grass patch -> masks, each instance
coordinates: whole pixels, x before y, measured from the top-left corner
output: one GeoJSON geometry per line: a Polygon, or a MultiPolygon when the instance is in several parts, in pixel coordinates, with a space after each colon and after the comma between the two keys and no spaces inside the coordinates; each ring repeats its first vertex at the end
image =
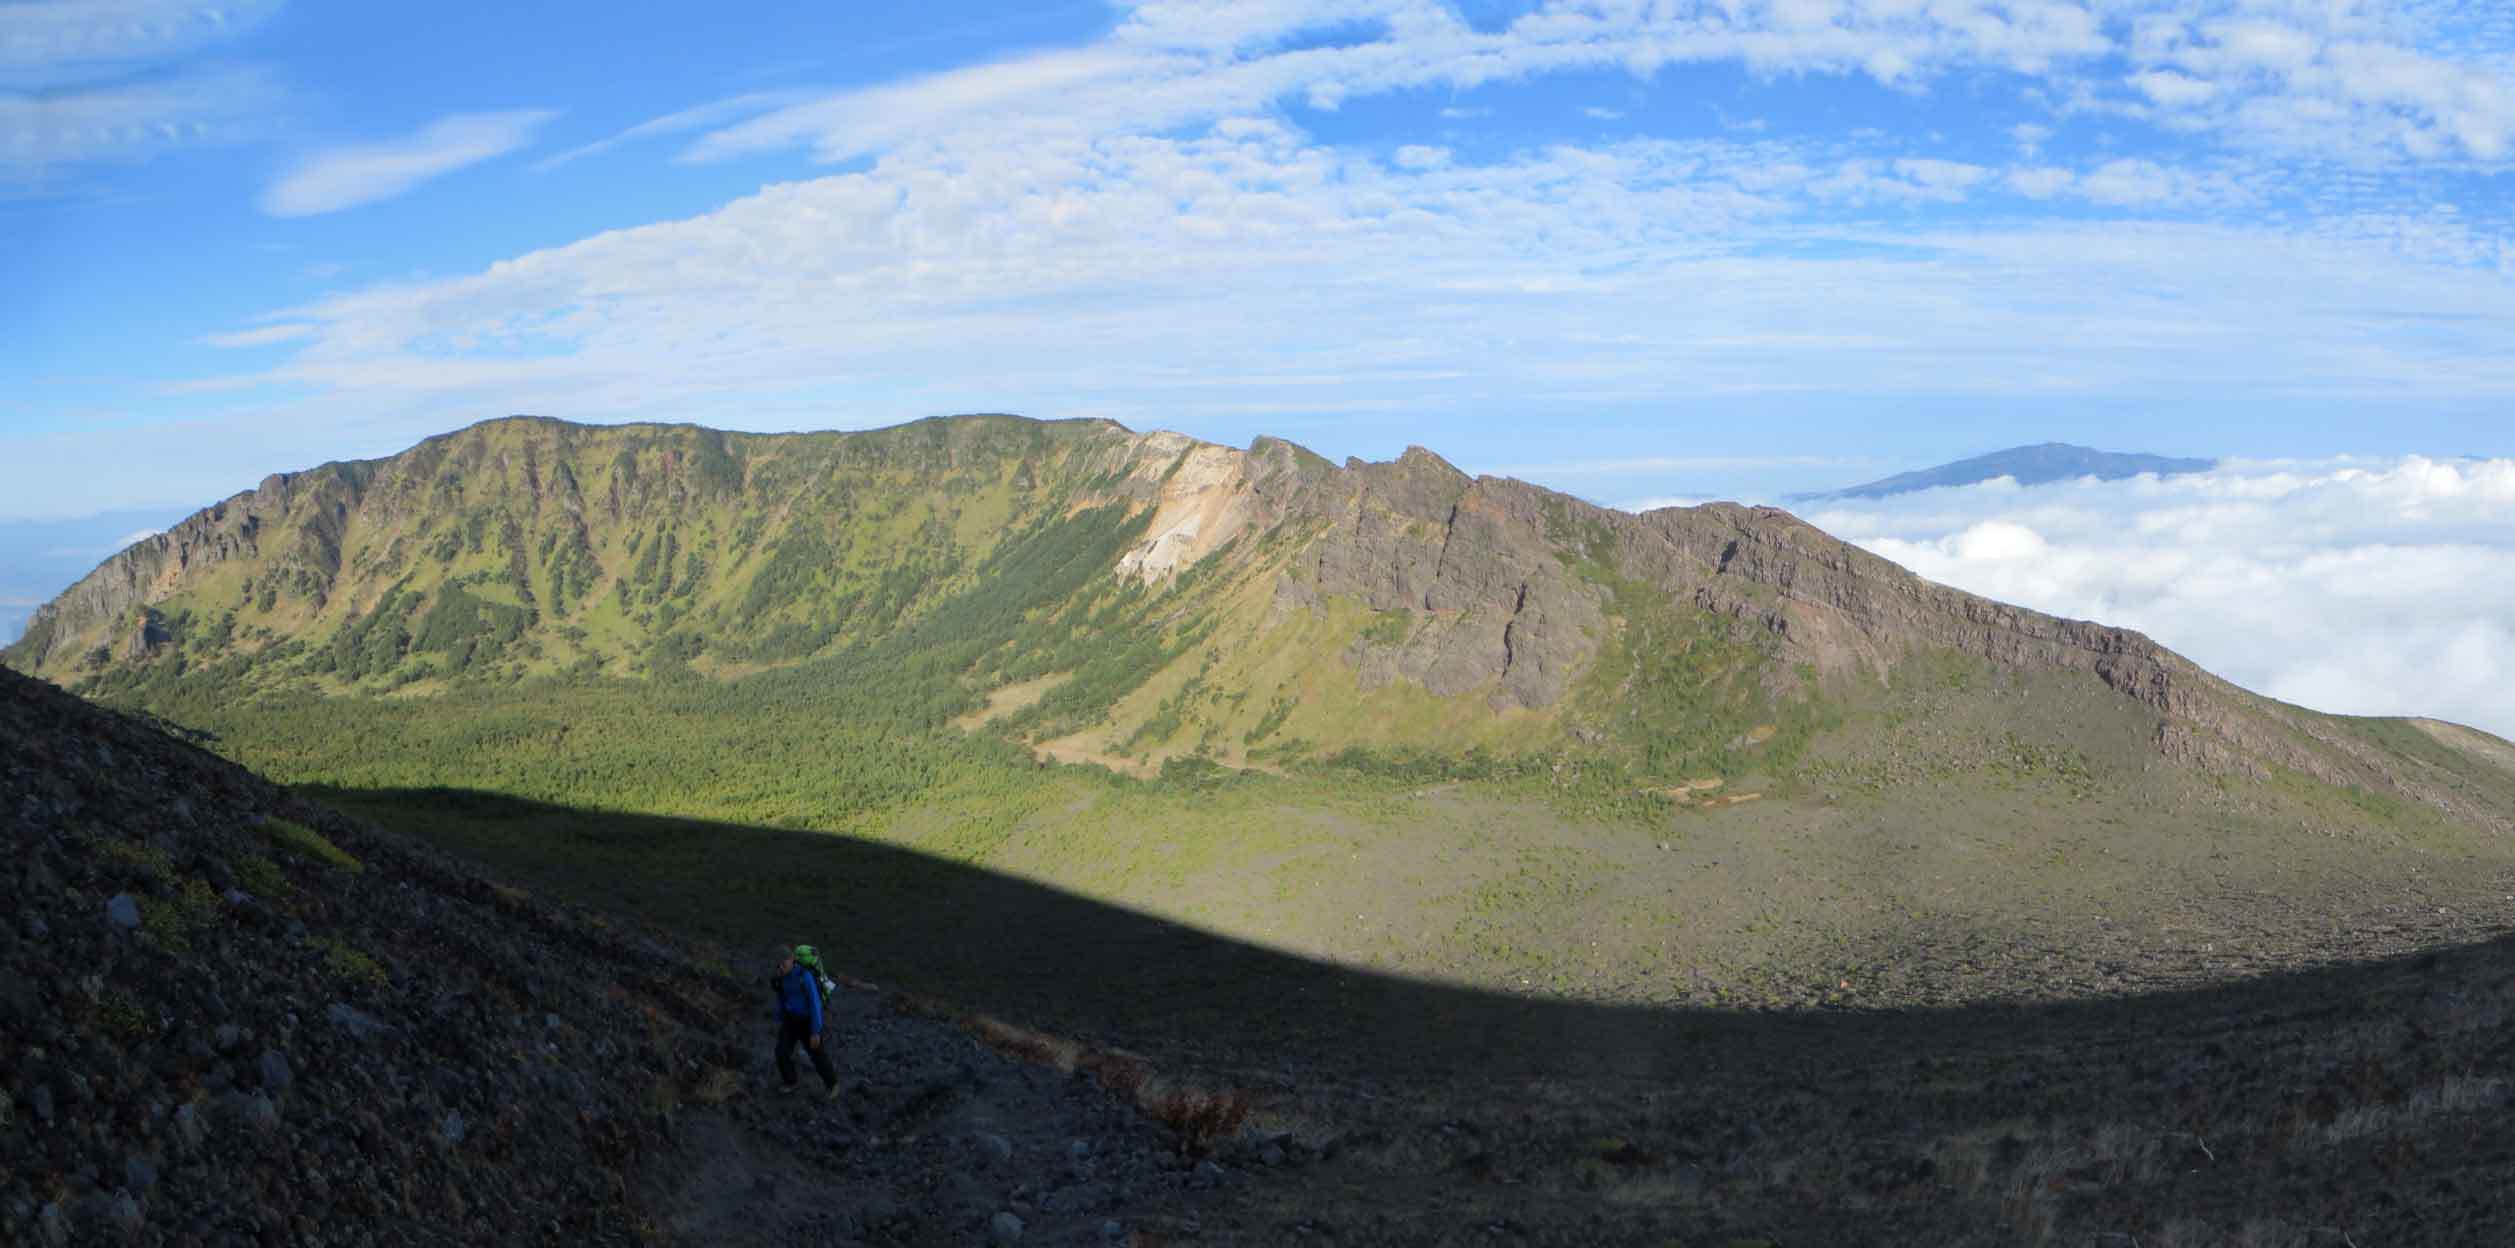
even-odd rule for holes
{"type": "Polygon", "coordinates": [[[1409,610],[1400,608],[1378,612],[1375,617],[1358,635],[1358,640],[1379,646],[1394,647],[1403,645],[1412,631],[1415,615],[1409,610]]]}
{"type": "Polygon", "coordinates": [[[127,1041],[140,1040],[158,1031],[158,1021],[150,1011],[126,994],[114,993],[105,997],[97,1007],[96,1022],[102,1029],[127,1041]]]}
{"type": "Polygon", "coordinates": [[[314,830],[302,824],[282,819],[270,819],[264,827],[273,845],[300,857],[354,873],[363,871],[363,863],[314,830]]]}
{"type": "Polygon", "coordinates": [[[142,904],[142,929],[164,948],[173,952],[189,952],[193,938],[205,931],[217,921],[221,902],[215,890],[201,879],[187,879],[172,900],[150,900],[142,904]]]}
{"type": "Polygon", "coordinates": [[[380,987],[387,983],[389,978],[383,967],[371,956],[345,941],[332,937],[316,937],[312,943],[322,952],[325,970],[342,982],[380,987]]]}
{"type": "Polygon", "coordinates": [[[109,841],[102,846],[102,853],[108,858],[137,868],[154,877],[165,878],[172,874],[171,860],[163,850],[133,842],[109,841]]]}
{"type": "Polygon", "coordinates": [[[246,891],[256,896],[275,900],[287,897],[293,892],[293,885],[279,867],[269,859],[258,855],[247,855],[235,863],[235,871],[238,882],[246,891]]]}

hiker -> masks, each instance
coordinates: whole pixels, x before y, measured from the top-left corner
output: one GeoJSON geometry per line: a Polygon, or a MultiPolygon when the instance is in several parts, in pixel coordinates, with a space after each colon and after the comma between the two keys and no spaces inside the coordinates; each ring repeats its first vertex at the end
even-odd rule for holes
{"type": "Polygon", "coordinates": [[[799,1041],[807,1047],[813,1064],[826,1086],[826,1096],[834,1101],[840,1095],[839,1079],[825,1043],[824,996],[817,953],[810,945],[799,945],[783,954],[773,983],[778,994],[780,1026],[775,1058],[784,1093],[797,1089],[799,1076],[794,1060],[794,1048],[799,1041]]]}

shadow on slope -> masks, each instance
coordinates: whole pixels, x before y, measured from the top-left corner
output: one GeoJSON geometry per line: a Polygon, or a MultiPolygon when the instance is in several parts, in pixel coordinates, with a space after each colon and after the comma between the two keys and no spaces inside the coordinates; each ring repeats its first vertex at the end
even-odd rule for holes
{"type": "MultiPolygon", "coordinates": [[[[1230,1185],[1197,1209],[1210,1242],[1285,1242],[1321,1225],[1375,1218],[1386,1243],[1454,1243],[1465,1227],[1548,1243],[1789,1242],[1793,1243],[2439,1245],[2515,1242],[2515,1203],[2504,1195],[2515,1142],[2515,939],[2118,1000],[1877,1013],[1785,1014],[1583,1004],[1423,982],[1292,956],[998,873],[838,836],[566,809],[464,791],[333,791],[323,799],[468,852],[533,885],[738,943],[818,942],[856,972],[1098,1042],[1144,1050],[1165,1070],[1256,1090],[1262,1125],[1309,1142],[1299,1174],[1230,1185]]],[[[1224,1158],[1243,1172],[1267,1168],[1244,1152],[1224,1158]]]]}
{"type": "Polygon", "coordinates": [[[2406,957],[2274,974],[2215,986],[2096,1001],[1875,1012],[1781,1013],[1587,1003],[1417,980],[1289,954],[1002,873],[845,836],[565,807],[470,790],[310,788],[305,795],[476,857],[520,883],[745,949],[811,941],[849,972],[1031,1023],[1232,1066],[1322,1059],[1339,1068],[1434,1079],[1453,1076],[1684,1079],[1920,1053],[2016,1053],[2031,1059],[2111,1048],[2125,1057],[2256,1025],[2382,1018],[2392,995],[2425,993],[2443,960],[2482,978],[2515,972],[2515,937],[2406,957]]]}

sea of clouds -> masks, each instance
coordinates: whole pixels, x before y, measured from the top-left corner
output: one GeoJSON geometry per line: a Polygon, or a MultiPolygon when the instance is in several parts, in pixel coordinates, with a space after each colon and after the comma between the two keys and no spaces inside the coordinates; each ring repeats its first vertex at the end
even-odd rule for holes
{"type": "Polygon", "coordinates": [[[2211,473],[2021,487],[2009,479],[1872,501],[1809,503],[1799,510],[1811,523],[1941,583],[2055,614],[2134,628],[2248,689],[2321,710],[2349,714],[2434,716],[2515,738],[2515,459],[2412,458],[2225,462],[2211,473]]]}

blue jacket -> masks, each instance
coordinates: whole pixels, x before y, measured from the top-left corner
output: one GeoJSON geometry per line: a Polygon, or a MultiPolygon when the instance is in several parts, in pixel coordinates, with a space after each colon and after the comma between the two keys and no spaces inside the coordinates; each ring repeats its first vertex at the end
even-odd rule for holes
{"type": "Polygon", "coordinates": [[[822,999],[817,979],[811,969],[798,964],[790,969],[779,982],[780,1009],[783,1016],[808,1020],[813,1034],[822,1031],[824,1024],[822,999]]]}

